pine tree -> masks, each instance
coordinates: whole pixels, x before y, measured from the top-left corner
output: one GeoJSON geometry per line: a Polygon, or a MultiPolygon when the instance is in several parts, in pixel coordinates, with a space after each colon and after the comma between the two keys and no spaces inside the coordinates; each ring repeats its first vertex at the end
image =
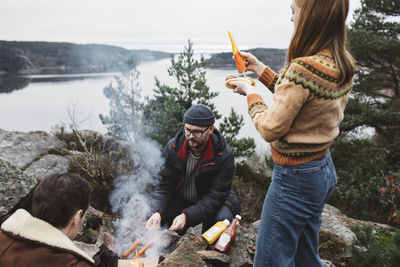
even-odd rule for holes
{"type": "Polygon", "coordinates": [[[351,256],[350,261],[352,266],[363,267],[368,267],[372,266],[381,267],[395,267],[399,266],[400,261],[400,231],[393,232],[375,231],[370,224],[358,225],[356,224],[352,226],[352,230],[355,234],[356,238],[354,238],[353,243],[350,249],[351,256]]]}
{"type": "Polygon", "coordinates": [[[355,19],[349,34],[351,52],[357,61],[358,69],[353,90],[353,96],[347,105],[345,118],[341,128],[342,132],[348,132],[364,126],[371,127],[375,130],[377,137],[376,141],[381,145],[389,149],[388,162],[399,164],[400,152],[398,148],[400,144],[400,22],[392,17],[400,14],[400,2],[392,0],[363,0],[361,9],[356,12],[355,19]]]}
{"type": "Polygon", "coordinates": [[[140,74],[136,67],[137,65],[137,61],[133,55],[125,60],[121,68],[121,74],[114,77],[116,83],[115,87],[112,82],[108,86],[103,89],[104,95],[109,99],[110,105],[109,115],[105,116],[101,114],[99,116],[102,122],[107,128],[109,134],[119,138],[132,141],[134,134],[143,134],[144,129],[141,124],[143,105],[141,95],[141,88],[138,81],[138,78],[140,74]]]}
{"type": "MultiPolygon", "coordinates": [[[[163,84],[156,78],[155,81],[154,97],[148,99],[144,109],[144,116],[146,123],[151,130],[152,138],[162,145],[165,145],[179,130],[183,125],[183,118],[185,111],[193,105],[198,104],[203,104],[208,106],[213,112],[217,121],[221,116],[212,101],[219,94],[216,92],[211,92],[206,82],[206,61],[202,55],[199,60],[194,58],[193,43],[189,40],[187,45],[177,59],[171,57],[171,66],[168,70],[169,75],[176,78],[178,86],[173,87],[163,84]]],[[[243,117],[232,110],[230,115],[224,119],[220,126],[220,131],[234,151],[235,156],[249,156],[254,153],[255,147],[255,143],[253,138],[246,138],[236,139],[237,135],[243,125],[243,117]]]]}
{"type": "Polygon", "coordinates": [[[162,145],[165,145],[179,130],[183,125],[183,115],[187,109],[196,104],[205,104],[213,111],[217,119],[221,117],[211,100],[219,94],[215,92],[211,92],[206,83],[206,70],[205,72],[206,62],[202,55],[198,61],[194,57],[193,43],[189,40],[183,51],[176,60],[174,56],[171,59],[171,65],[168,70],[169,75],[176,78],[177,82],[177,87],[173,87],[163,84],[155,77],[156,90],[154,88],[154,97],[148,99],[144,109],[144,116],[147,124],[151,130],[152,138],[162,145]]]}
{"type": "Polygon", "coordinates": [[[344,120],[341,125],[341,134],[332,147],[332,153],[340,180],[331,201],[347,213],[352,213],[354,217],[384,222],[392,212],[390,203],[377,191],[386,184],[383,176],[393,176],[400,177],[400,35],[400,23],[398,18],[392,17],[400,15],[400,0],[361,0],[362,7],[356,11],[348,36],[349,40],[350,50],[357,62],[357,70],[352,94],[346,107],[344,120]],[[360,135],[367,128],[372,129],[375,134],[371,137],[360,135]]]}
{"type": "Polygon", "coordinates": [[[224,117],[223,122],[219,124],[219,129],[222,134],[232,149],[235,157],[242,157],[240,156],[248,157],[254,154],[256,146],[254,139],[249,137],[243,138],[238,139],[237,136],[241,128],[244,124],[243,116],[236,113],[232,107],[231,111],[228,117],[224,117]]]}

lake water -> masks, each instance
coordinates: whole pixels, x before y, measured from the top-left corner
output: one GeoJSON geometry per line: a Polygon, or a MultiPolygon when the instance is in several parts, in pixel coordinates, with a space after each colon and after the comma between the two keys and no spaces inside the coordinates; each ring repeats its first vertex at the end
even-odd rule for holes
{"type": "MultiPolygon", "coordinates": [[[[77,75],[43,75],[29,76],[22,89],[12,91],[8,93],[0,93],[0,129],[11,131],[34,131],[39,130],[50,132],[55,125],[68,124],[70,121],[67,110],[71,110],[74,105],[79,112],[80,128],[94,130],[105,134],[105,129],[99,118],[99,114],[108,114],[109,108],[108,100],[103,94],[103,88],[113,81],[113,73],[101,74],[77,75]]],[[[217,108],[223,116],[228,115],[232,106],[240,114],[244,116],[245,124],[240,133],[240,137],[253,137],[256,141],[258,153],[263,153],[268,150],[268,146],[255,129],[247,112],[247,103],[245,97],[235,94],[224,86],[224,80],[226,76],[237,73],[235,70],[225,70],[207,69],[207,83],[211,90],[219,92],[219,96],[214,99],[217,108]]],[[[155,75],[163,83],[172,86],[176,84],[174,78],[169,76],[167,70],[170,65],[170,58],[141,64],[137,67],[141,74],[139,79],[143,96],[151,96],[155,87],[154,82],[155,75]]],[[[256,86],[266,102],[270,104],[272,100],[272,95],[258,80],[256,86]]]]}

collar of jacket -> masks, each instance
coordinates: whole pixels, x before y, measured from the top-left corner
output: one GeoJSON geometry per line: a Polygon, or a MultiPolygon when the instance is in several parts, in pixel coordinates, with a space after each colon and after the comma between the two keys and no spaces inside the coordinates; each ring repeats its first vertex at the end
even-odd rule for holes
{"type": "Polygon", "coordinates": [[[16,237],[31,241],[40,243],[58,250],[71,252],[71,253],[79,256],[87,260],[92,263],[94,263],[93,259],[83,251],[76,246],[63,232],[46,222],[32,216],[25,209],[18,209],[15,213],[8,218],[1,226],[2,230],[16,237]]]}
{"type": "MultiPolygon", "coordinates": [[[[206,161],[213,158],[213,157],[212,136],[210,135],[207,142],[205,152],[202,159],[202,162],[206,161]]],[[[186,138],[181,149],[178,151],[177,156],[182,159],[185,163],[187,162],[188,144],[188,142],[186,138]]]]}

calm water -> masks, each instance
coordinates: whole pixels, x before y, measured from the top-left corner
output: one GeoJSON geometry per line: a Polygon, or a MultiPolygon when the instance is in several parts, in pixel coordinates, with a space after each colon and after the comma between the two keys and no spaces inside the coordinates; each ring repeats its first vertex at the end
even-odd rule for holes
{"type": "MultiPolygon", "coordinates": [[[[113,74],[92,74],[88,75],[41,75],[31,76],[22,82],[21,89],[6,93],[0,93],[0,128],[9,131],[32,131],[41,130],[49,132],[55,125],[66,124],[70,122],[67,110],[71,110],[75,106],[79,113],[80,128],[95,130],[105,134],[105,129],[99,118],[99,114],[108,114],[109,108],[108,99],[103,96],[103,88],[113,81],[113,74]]],[[[245,124],[239,136],[249,136],[255,138],[257,145],[257,151],[262,153],[267,150],[267,145],[261,138],[255,129],[247,112],[247,105],[245,97],[234,94],[224,86],[224,80],[227,75],[235,74],[235,70],[221,70],[207,69],[207,83],[212,91],[218,91],[220,95],[213,100],[222,115],[228,115],[231,107],[244,116],[245,124]]],[[[138,69],[141,74],[139,79],[142,89],[143,96],[151,96],[155,87],[154,82],[155,75],[163,83],[173,86],[177,83],[173,78],[168,76],[167,70],[170,65],[170,58],[138,65],[138,69]]],[[[257,81],[257,88],[269,105],[272,99],[272,94],[257,81]]]]}

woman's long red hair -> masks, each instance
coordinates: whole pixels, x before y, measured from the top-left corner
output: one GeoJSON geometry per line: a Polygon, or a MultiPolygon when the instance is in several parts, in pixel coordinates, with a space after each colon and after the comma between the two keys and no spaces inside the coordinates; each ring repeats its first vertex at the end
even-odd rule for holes
{"type": "Polygon", "coordinates": [[[345,23],[349,8],[349,0],[295,0],[297,5],[300,7],[300,11],[292,38],[287,53],[287,58],[289,63],[295,58],[313,55],[322,50],[327,48],[331,50],[337,66],[340,71],[340,85],[348,83],[353,77],[355,70],[355,61],[349,52],[346,47],[347,39],[347,32],[345,23]]]}

